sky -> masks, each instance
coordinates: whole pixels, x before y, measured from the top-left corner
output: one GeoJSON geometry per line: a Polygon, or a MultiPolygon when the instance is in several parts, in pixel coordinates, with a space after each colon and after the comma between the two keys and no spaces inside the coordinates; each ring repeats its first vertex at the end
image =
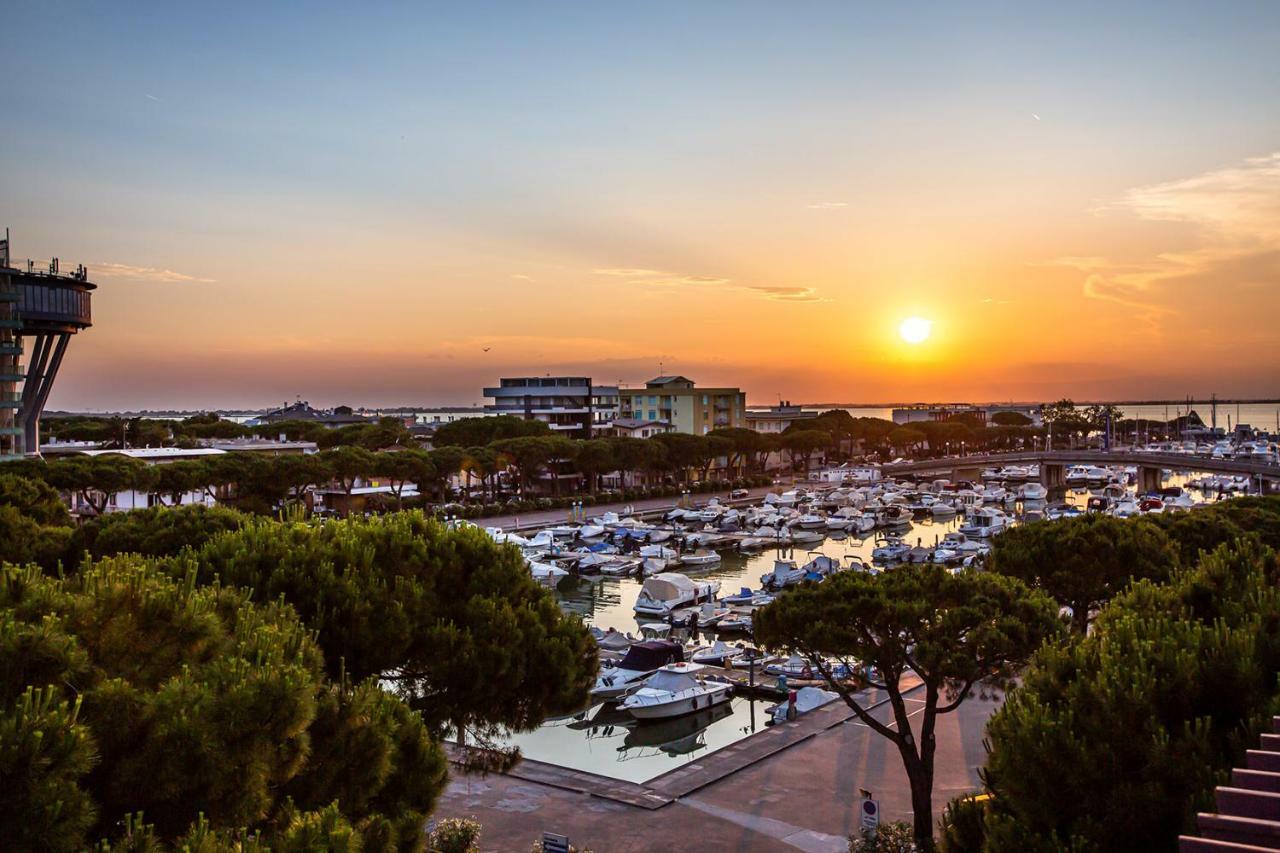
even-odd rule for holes
{"type": "Polygon", "coordinates": [[[301,397],[319,405],[471,404],[501,375],[572,374],[635,385],[663,371],[746,390],[749,402],[1094,399],[1280,396],[1280,2],[658,3],[155,4],[7,3],[0,66],[0,225],[11,228],[14,256],[86,264],[95,282],[95,325],[73,342],[48,406],[57,409],[264,407],[301,397]],[[929,320],[927,340],[908,344],[898,331],[906,317],[929,320]]]}

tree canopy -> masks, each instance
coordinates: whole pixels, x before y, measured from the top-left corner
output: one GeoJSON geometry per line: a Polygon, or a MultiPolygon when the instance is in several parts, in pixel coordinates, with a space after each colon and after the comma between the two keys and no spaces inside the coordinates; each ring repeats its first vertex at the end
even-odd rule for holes
{"type": "Polygon", "coordinates": [[[925,850],[932,846],[932,801],[936,718],[958,708],[979,684],[1002,688],[1045,638],[1054,636],[1061,628],[1052,601],[1010,577],[968,570],[955,574],[933,564],[910,564],[880,574],[852,571],[835,574],[820,584],[804,584],[755,613],[755,638],[766,647],[788,649],[803,656],[867,726],[896,745],[911,785],[915,836],[925,850]],[[892,726],[875,718],[856,691],[867,685],[887,694],[893,715],[892,726]],[[921,679],[924,704],[916,736],[904,695],[911,674],[921,679]],[[874,672],[848,680],[837,679],[830,660],[835,659],[853,673],[874,672]]]}
{"type": "MultiPolygon", "coordinates": [[[[172,577],[138,556],[98,562],[65,579],[48,578],[34,568],[0,567],[0,768],[7,787],[0,809],[5,844],[17,849],[81,850],[101,839],[131,849],[158,849],[158,842],[188,847],[193,838],[223,839],[259,832],[268,845],[282,849],[299,840],[299,826],[315,825],[327,811],[330,830],[375,850],[420,850],[421,825],[445,781],[445,760],[419,717],[375,683],[328,682],[310,632],[286,604],[252,604],[246,593],[214,583],[202,586],[172,577]]],[[[330,831],[312,837],[325,842],[330,831]]]]}
{"type": "Polygon", "coordinates": [[[1060,605],[1071,609],[1073,626],[1077,632],[1084,633],[1095,610],[1126,587],[1134,579],[1147,578],[1164,579],[1179,565],[1177,551],[1162,530],[1142,519],[1120,519],[1097,512],[1075,518],[1030,522],[1010,529],[995,540],[989,564],[991,570],[1016,578],[1051,595],[1060,605]]]}

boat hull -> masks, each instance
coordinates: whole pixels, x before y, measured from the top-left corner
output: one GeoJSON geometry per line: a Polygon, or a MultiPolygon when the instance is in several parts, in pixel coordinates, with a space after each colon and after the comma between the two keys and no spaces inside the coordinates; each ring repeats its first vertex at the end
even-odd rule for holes
{"type": "Polygon", "coordinates": [[[667,719],[706,710],[729,701],[731,697],[731,693],[726,684],[726,689],[691,697],[682,698],[666,703],[650,705],[628,706],[627,708],[634,717],[641,720],[667,719]]]}

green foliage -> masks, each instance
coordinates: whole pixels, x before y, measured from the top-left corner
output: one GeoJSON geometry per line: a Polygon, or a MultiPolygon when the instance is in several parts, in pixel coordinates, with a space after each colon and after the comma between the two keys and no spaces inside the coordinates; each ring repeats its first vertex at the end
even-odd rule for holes
{"type": "Polygon", "coordinates": [[[981,799],[971,795],[963,795],[950,801],[945,808],[940,824],[939,850],[943,853],[982,853],[985,842],[985,833],[984,824],[986,812],[985,797],[981,799]]]}
{"type": "Polygon", "coordinates": [[[914,853],[921,849],[914,838],[912,825],[905,822],[890,822],[881,824],[874,833],[863,831],[849,839],[848,853],[914,853]]]}
{"type": "Polygon", "coordinates": [[[436,430],[432,440],[433,445],[437,447],[449,446],[462,447],[483,446],[505,439],[551,435],[551,429],[547,424],[536,420],[528,420],[512,415],[500,415],[493,417],[462,418],[442,425],[436,430]]]}
{"type": "Polygon", "coordinates": [[[198,548],[218,534],[238,529],[249,521],[248,516],[229,508],[217,506],[188,505],[177,507],[157,507],[120,513],[112,513],[87,521],[74,532],[69,550],[70,562],[86,552],[93,558],[129,553],[151,556],[174,556],[187,547],[198,548]]]}
{"type": "Polygon", "coordinates": [[[437,732],[462,721],[483,735],[504,728],[523,730],[537,726],[547,715],[581,706],[597,666],[595,646],[578,617],[563,615],[551,594],[532,580],[517,549],[499,545],[477,528],[450,529],[417,511],[398,514],[318,525],[257,522],[209,541],[198,554],[200,576],[251,588],[257,601],[288,601],[316,631],[331,674],[345,671],[358,678],[378,675],[394,680],[437,732]]]}
{"type": "Polygon", "coordinates": [[[1074,642],[1046,645],[1035,657],[1022,682],[988,724],[990,755],[983,777],[993,794],[985,824],[988,849],[1000,851],[1081,848],[1097,850],[1172,849],[1179,831],[1194,830],[1194,812],[1212,804],[1212,788],[1267,719],[1277,692],[1275,673],[1280,666],[1280,566],[1273,551],[1247,539],[1215,550],[1194,568],[1180,571],[1166,584],[1140,580],[1103,610],[1089,635],[1074,642]]]}
{"type": "Polygon", "coordinates": [[[1060,605],[1071,609],[1073,627],[1082,634],[1086,629],[1093,611],[1122,590],[1135,578],[1166,578],[1178,565],[1177,551],[1161,529],[1138,519],[1125,520],[1102,514],[1089,514],[1077,518],[1032,522],[1013,528],[995,540],[990,562],[992,570],[1018,579],[1051,595],[1060,605]]]}
{"type": "Polygon", "coordinates": [[[865,724],[898,747],[911,786],[917,843],[927,847],[932,841],[932,795],[936,716],[956,710],[978,685],[1003,688],[1038,646],[1061,630],[1052,601],[1010,577],[967,569],[956,574],[933,564],[911,564],[878,574],[851,571],[837,574],[820,584],[805,584],[756,612],[754,637],[766,647],[787,649],[804,656],[865,724]],[[910,671],[925,684],[918,739],[911,736],[911,724],[899,683],[910,671]],[[894,726],[886,726],[856,701],[857,688],[869,685],[887,692],[894,715],[894,726]],[[856,678],[854,684],[832,678],[832,657],[856,673],[873,666],[880,680],[856,678]]]}
{"type": "Polygon", "coordinates": [[[71,519],[66,507],[56,490],[40,479],[12,474],[0,473],[0,507],[10,506],[24,516],[41,525],[62,526],[70,526],[71,519]]]}
{"type": "Polygon", "coordinates": [[[65,559],[72,539],[72,527],[45,526],[22,514],[17,507],[0,505],[0,562],[33,563],[40,565],[47,572],[54,573],[65,559]]]}
{"type": "Polygon", "coordinates": [[[1023,413],[1012,411],[1001,411],[993,414],[990,420],[992,424],[999,426],[1031,426],[1033,423],[1032,419],[1023,413]]]}
{"type": "Polygon", "coordinates": [[[481,830],[480,824],[472,819],[447,818],[439,821],[428,837],[427,848],[430,853],[478,853],[480,848],[478,842],[481,830]]]}
{"type": "Polygon", "coordinates": [[[213,583],[203,586],[169,576],[141,557],[131,556],[98,562],[65,579],[48,578],[32,568],[3,567],[0,572],[0,764],[7,785],[0,823],[7,844],[24,837],[41,840],[38,849],[83,849],[92,838],[103,837],[114,850],[157,850],[183,839],[190,850],[255,849],[230,842],[261,830],[275,849],[359,849],[363,840],[381,839],[380,849],[418,849],[421,823],[443,785],[444,761],[419,716],[370,681],[353,687],[327,682],[312,634],[286,604],[253,604],[244,592],[213,583]]]}

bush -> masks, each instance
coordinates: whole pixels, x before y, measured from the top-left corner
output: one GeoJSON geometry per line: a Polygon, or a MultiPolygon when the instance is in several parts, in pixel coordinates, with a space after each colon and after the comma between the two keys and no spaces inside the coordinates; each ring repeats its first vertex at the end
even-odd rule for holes
{"type": "Polygon", "coordinates": [[[481,825],[473,819],[447,818],[439,821],[427,836],[426,847],[430,853],[473,853],[479,850],[478,840],[481,832],[481,825]]]}
{"type": "Polygon", "coordinates": [[[892,822],[881,824],[873,834],[865,830],[849,839],[848,853],[915,853],[918,849],[914,839],[912,825],[905,822],[892,822]]]}

